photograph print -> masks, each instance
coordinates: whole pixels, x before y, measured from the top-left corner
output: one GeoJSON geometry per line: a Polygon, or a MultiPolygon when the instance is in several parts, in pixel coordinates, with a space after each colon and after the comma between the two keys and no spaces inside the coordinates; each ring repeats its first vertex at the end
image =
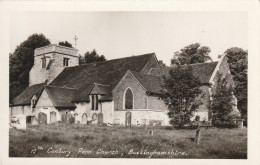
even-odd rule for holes
{"type": "Polygon", "coordinates": [[[9,157],[86,158],[140,158],[147,159],[151,158],[170,159],[247,159],[247,126],[248,38],[248,17],[247,12],[220,12],[139,11],[87,11],[83,12],[17,11],[10,14],[9,87],[9,157]]]}

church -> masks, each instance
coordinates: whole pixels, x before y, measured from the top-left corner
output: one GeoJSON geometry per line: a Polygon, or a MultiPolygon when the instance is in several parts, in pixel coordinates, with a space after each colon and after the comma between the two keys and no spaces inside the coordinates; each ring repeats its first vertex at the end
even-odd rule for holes
{"type": "MultiPolygon", "coordinates": [[[[132,125],[158,125],[165,126],[169,125],[168,109],[163,100],[158,97],[161,91],[161,86],[163,83],[163,76],[167,76],[168,72],[173,67],[160,67],[155,53],[132,56],[100,62],[97,62],[79,65],[79,54],[77,49],[56,45],[50,45],[35,49],[34,56],[34,64],[30,72],[29,79],[29,86],[20,94],[14,98],[13,103],[10,107],[10,118],[20,114],[25,114],[29,123],[32,117],[41,123],[49,124],[59,122],[63,123],[68,121],[79,124],[98,124],[121,125],[129,126],[132,125]]],[[[211,121],[211,114],[208,108],[212,87],[216,78],[216,73],[219,72],[225,75],[230,73],[227,59],[224,55],[218,62],[214,62],[197,64],[191,64],[192,73],[199,78],[203,85],[201,86],[204,96],[202,99],[203,104],[199,108],[194,116],[200,116],[200,120],[211,121]]],[[[231,77],[229,83],[234,84],[231,77]]]]}

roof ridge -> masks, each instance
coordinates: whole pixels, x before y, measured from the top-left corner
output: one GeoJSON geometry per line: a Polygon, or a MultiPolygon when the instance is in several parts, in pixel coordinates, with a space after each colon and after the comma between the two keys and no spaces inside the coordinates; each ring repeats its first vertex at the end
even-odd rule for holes
{"type": "MultiPolygon", "coordinates": [[[[179,65],[180,66],[185,66],[198,65],[207,64],[218,63],[218,61],[213,61],[215,62],[211,62],[199,63],[189,64],[179,65]]],[[[168,67],[165,68],[171,68],[176,66],[176,65],[172,65],[168,67]]],[[[177,66],[178,66],[178,65],[177,65],[177,66]]]]}
{"type": "Polygon", "coordinates": [[[139,55],[135,55],[124,57],[112,59],[105,61],[100,61],[88,63],[74,66],[69,66],[64,69],[68,68],[79,67],[80,66],[93,65],[99,63],[104,63],[114,61],[125,59],[129,58],[138,57],[142,56],[155,55],[155,52],[151,52],[153,53],[148,53],[139,55]]]}
{"type": "Polygon", "coordinates": [[[111,86],[109,85],[97,83],[92,83],[94,84],[104,86],[111,86]]]}
{"type": "Polygon", "coordinates": [[[55,86],[49,85],[44,85],[44,87],[58,88],[67,89],[78,90],[80,90],[76,88],[62,87],[55,86]]]}

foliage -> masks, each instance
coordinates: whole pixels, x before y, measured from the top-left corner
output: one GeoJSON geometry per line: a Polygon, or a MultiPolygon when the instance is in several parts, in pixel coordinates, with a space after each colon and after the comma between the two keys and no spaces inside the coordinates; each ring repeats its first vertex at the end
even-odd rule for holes
{"type": "Polygon", "coordinates": [[[72,44],[67,41],[62,41],[58,43],[60,44],[59,45],[72,48],[72,44]]]}
{"type": "Polygon", "coordinates": [[[243,118],[247,121],[247,78],[248,72],[247,74],[248,66],[248,52],[242,49],[237,47],[233,47],[225,51],[225,54],[228,59],[228,61],[230,69],[233,79],[235,83],[234,93],[238,100],[238,108],[240,111],[243,118]]]}
{"type": "Polygon", "coordinates": [[[171,64],[174,65],[174,64],[179,65],[190,64],[199,63],[203,63],[207,61],[212,61],[211,57],[209,55],[210,51],[211,52],[210,48],[206,46],[202,46],[198,43],[194,43],[194,44],[189,45],[179,51],[174,53],[174,56],[172,60],[171,58],[171,64]]]}
{"type": "Polygon", "coordinates": [[[34,63],[34,50],[37,48],[45,46],[50,44],[50,41],[42,34],[34,34],[30,36],[29,35],[28,39],[21,43],[15,50],[12,54],[9,54],[9,103],[12,103],[11,102],[15,96],[22,92],[29,84],[29,73],[34,63]]]}
{"type": "Polygon", "coordinates": [[[158,61],[160,68],[165,68],[166,66],[166,64],[161,60],[158,61]]]}
{"type": "Polygon", "coordinates": [[[91,52],[87,51],[82,58],[82,56],[80,56],[80,60],[79,63],[82,64],[95,62],[106,61],[106,59],[104,55],[99,55],[96,51],[94,48],[91,52]]]}
{"type": "Polygon", "coordinates": [[[212,100],[210,105],[213,116],[212,123],[214,126],[221,127],[235,127],[235,125],[233,122],[233,120],[235,116],[232,116],[231,113],[233,109],[234,104],[233,101],[233,89],[232,85],[229,85],[227,76],[224,76],[218,72],[217,72],[215,85],[214,86],[212,90],[212,100]]]}
{"type": "Polygon", "coordinates": [[[201,103],[200,99],[198,99],[198,97],[201,93],[202,92],[200,88],[201,84],[201,83],[198,78],[193,75],[190,67],[184,67],[178,66],[173,69],[169,71],[169,76],[165,77],[164,78],[164,85],[161,87],[165,90],[161,91],[164,93],[160,96],[164,101],[165,103],[168,107],[169,111],[168,115],[170,119],[170,123],[176,127],[183,127],[185,124],[189,124],[191,122],[190,118],[194,115],[194,113],[198,107],[201,103]]]}

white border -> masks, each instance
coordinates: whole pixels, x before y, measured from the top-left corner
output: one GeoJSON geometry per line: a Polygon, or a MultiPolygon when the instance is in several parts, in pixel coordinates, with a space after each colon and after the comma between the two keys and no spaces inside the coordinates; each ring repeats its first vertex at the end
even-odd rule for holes
{"type": "Polygon", "coordinates": [[[221,0],[217,1],[209,0],[205,1],[201,0],[189,0],[175,1],[165,0],[161,2],[159,0],[153,1],[142,0],[137,1],[133,0],[117,1],[79,1],[25,1],[21,2],[17,1],[0,1],[0,47],[1,63],[0,67],[1,79],[1,93],[0,97],[1,103],[1,113],[0,118],[1,126],[0,135],[1,139],[0,156],[0,164],[6,165],[19,164],[24,164],[28,165],[33,164],[45,165],[46,163],[57,164],[69,164],[104,163],[108,164],[113,163],[113,165],[120,164],[134,164],[138,163],[142,164],[146,163],[153,164],[163,164],[167,165],[178,164],[234,164],[238,165],[243,164],[260,164],[259,159],[260,151],[259,121],[260,115],[259,111],[260,85],[259,80],[260,76],[259,71],[259,66],[260,62],[259,57],[260,53],[259,49],[260,45],[259,20],[259,0],[221,0]],[[216,159],[212,160],[198,159],[149,159],[86,159],[72,158],[68,159],[64,158],[9,158],[8,155],[8,116],[8,66],[8,55],[10,51],[10,39],[9,22],[10,14],[15,11],[97,11],[181,11],[185,12],[194,11],[206,12],[215,11],[219,12],[224,11],[243,11],[248,12],[248,22],[249,31],[248,29],[249,72],[248,76],[249,80],[248,87],[249,91],[248,98],[248,116],[249,120],[248,123],[249,127],[248,134],[248,160],[225,160],[216,159]]]}

